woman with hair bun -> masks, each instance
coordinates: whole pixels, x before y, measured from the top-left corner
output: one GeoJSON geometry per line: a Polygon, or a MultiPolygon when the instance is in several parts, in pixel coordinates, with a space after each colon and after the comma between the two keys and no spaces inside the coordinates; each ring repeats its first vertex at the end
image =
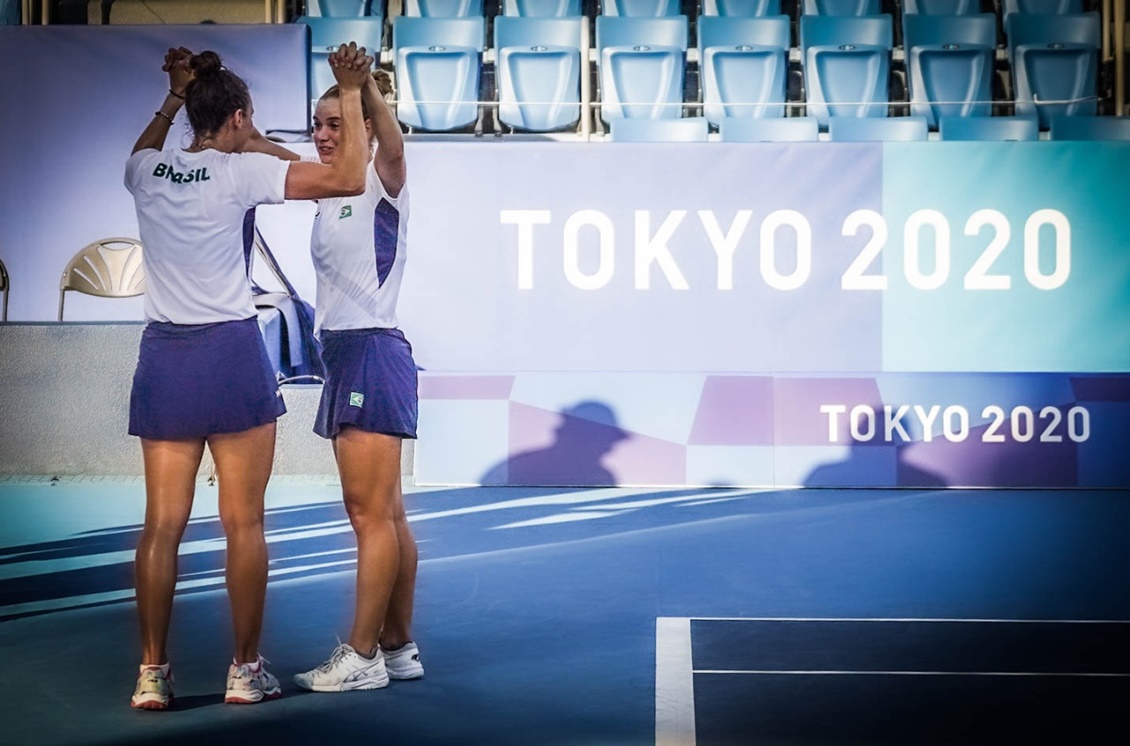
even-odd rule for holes
{"type": "Polygon", "coordinates": [[[130,400],[129,433],[140,437],[146,485],[145,521],[136,554],[135,573],[142,659],[132,707],[163,711],[173,702],[172,677],[166,648],[177,575],[177,551],[191,512],[196,478],[206,444],[214,459],[218,479],[220,520],[227,540],[225,575],[234,635],[234,656],[227,675],[225,702],[252,703],[281,696],[278,680],[266,670],[259,648],[267,579],[268,555],[263,531],[264,497],[273,462],[276,420],[286,410],[259,329],[243,255],[244,213],[258,205],[360,194],[364,189],[368,149],[359,100],[373,59],[351,43],[340,47],[329,59],[342,94],[342,141],[339,156],[332,164],[287,161],[262,153],[244,152],[257,133],[252,122],[253,106],[246,84],[210,50],[195,55],[185,48],[168,50],[163,68],[169,74],[169,92],[135,145],[125,169],[125,185],[135,199],[146,281],[144,330],[130,400]],[[175,116],[183,104],[194,136],[189,147],[161,149],[175,116]]]}

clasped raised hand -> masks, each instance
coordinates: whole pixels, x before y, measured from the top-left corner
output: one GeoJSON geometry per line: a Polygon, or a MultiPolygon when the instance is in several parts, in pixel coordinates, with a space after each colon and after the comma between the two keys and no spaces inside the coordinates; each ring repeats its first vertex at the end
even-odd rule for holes
{"type": "Polygon", "coordinates": [[[329,61],[335,78],[340,88],[348,90],[360,90],[365,83],[370,77],[370,72],[374,59],[366,53],[365,47],[358,47],[355,42],[351,42],[347,45],[343,44],[334,53],[329,56],[329,61]]]}

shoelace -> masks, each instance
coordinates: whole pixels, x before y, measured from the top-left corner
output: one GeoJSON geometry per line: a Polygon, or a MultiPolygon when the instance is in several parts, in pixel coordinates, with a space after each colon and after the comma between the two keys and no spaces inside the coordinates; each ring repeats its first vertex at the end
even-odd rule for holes
{"type": "Polygon", "coordinates": [[[323,672],[327,672],[334,668],[349,652],[346,645],[341,644],[339,639],[339,644],[332,654],[329,660],[318,666],[316,670],[323,672]]]}

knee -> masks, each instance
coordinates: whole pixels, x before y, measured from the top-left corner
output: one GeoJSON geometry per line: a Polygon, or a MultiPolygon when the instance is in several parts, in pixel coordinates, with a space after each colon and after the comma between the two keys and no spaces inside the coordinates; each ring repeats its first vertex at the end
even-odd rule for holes
{"type": "Polygon", "coordinates": [[[384,525],[394,526],[395,512],[392,506],[394,502],[381,493],[361,493],[347,490],[344,494],[344,502],[347,514],[355,530],[359,532],[380,527],[384,525]]]}
{"type": "Polygon", "coordinates": [[[221,522],[226,536],[241,535],[262,535],[264,530],[263,514],[259,511],[249,510],[230,510],[221,512],[221,522]]]}

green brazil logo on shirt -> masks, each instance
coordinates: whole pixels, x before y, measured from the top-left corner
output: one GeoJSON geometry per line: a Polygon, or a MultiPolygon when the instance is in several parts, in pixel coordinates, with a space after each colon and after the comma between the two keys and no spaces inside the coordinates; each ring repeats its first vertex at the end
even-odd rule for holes
{"type": "Polygon", "coordinates": [[[345,205],[340,209],[339,219],[351,217],[352,213],[351,205],[345,205]]]}
{"type": "Polygon", "coordinates": [[[364,395],[361,393],[355,392],[351,392],[349,398],[349,402],[350,406],[355,407],[363,407],[364,395]]]}

